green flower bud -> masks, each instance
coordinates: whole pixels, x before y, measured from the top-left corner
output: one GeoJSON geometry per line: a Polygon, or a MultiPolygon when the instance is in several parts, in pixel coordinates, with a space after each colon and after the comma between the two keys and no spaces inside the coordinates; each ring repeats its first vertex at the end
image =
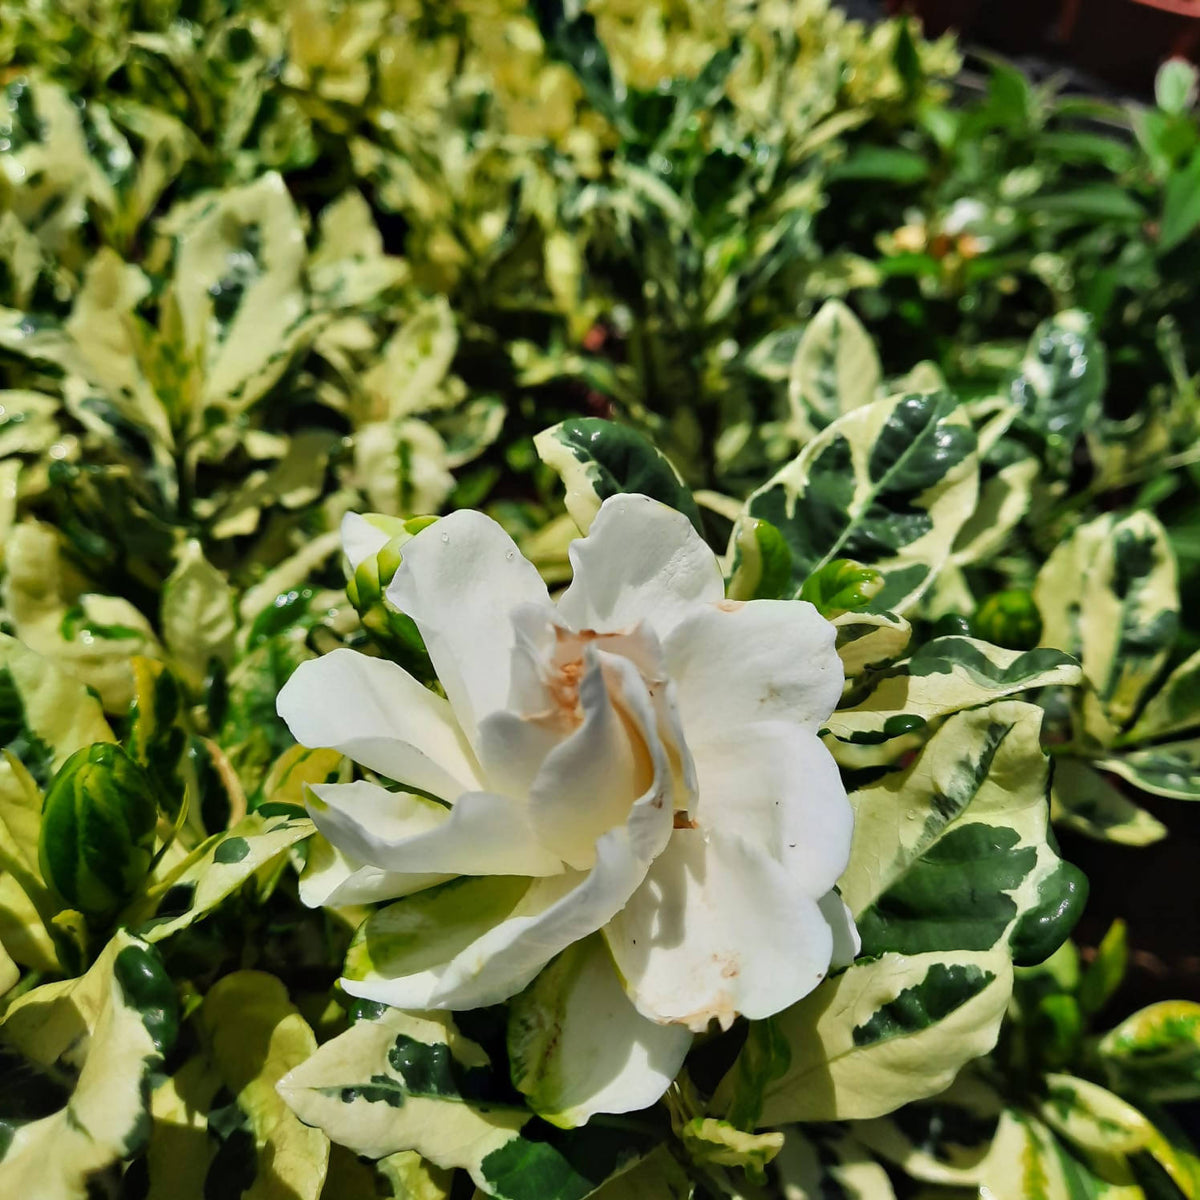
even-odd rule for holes
{"type": "Polygon", "coordinates": [[[777,599],[791,592],[792,558],[790,549],[782,533],[772,523],[756,518],[748,518],[739,523],[736,538],[736,565],[727,589],[728,598],[735,600],[745,600],[765,598],[777,599]]]}
{"type": "Polygon", "coordinates": [[[884,578],[880,572],[849,560],[837,559],[828,563],[807,578],[798,597],[813,604],[824,617],[831,618],[846,612],[853,612],[865,609],[884,586],[884,578]]]}
{"type": "Polygon", "coordinates": [[[143,768],[115,743],[97,743],[73,753],[56,775],[45,798],[39,838],[39,860],[43,876],[66,905],[79,911],[96,924],[111,918],[130,899],[148,872],[153,857],[158,808],[151,780],[143,768]]]}
{"type": "Polygon", "coordinates": [[[402,559],[402,546],[419,532],[438,519],[433,516],[421,516],[404,519],[388,517],[380,514],[368,514],[365,519],[389,536],[389,540],[377,553],[362,560],[347,581],[346,596],[358,613],[363,625],[381,645],[399,657],[406,664],[426,659],[424,644],[412,620],[399,612],[386,599],[385,593],[402,559]]]}
{"type": "Polygon", "coordinates": [[[973,635],[1001,646],[1021,650],[1031,649],[1037,646],[1042,633],[1042,619],[1030,592],[1022,589],[1010,589],[994,593],[981,603],[971,618],[970,627],[973,635]]]}

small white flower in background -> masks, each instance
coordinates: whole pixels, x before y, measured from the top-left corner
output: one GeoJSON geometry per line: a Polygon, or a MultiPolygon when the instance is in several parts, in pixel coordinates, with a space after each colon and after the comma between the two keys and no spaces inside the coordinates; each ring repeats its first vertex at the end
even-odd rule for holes
{"type": "MultiPolygon", "coordinates": [[[[566,1023],[555,1052],[569,1058],[544,1104],[567,1123],[653,1104],[679,1070],[694,1030],[777,1013],[810,992],[831,968],[853,959],[858,935],[833,887],[848,859],[853,817],[836,765],[816,734],[840,698],[843,676],[832,627],[807,602],[726,600],[718,560],[684,516],[645,496],[623,495],[605,500],[587,536],[570,547],[573,581],[555,605],[539,575],[499,525],[476,511],[443,517],[407,543],[387,596],[420,630],[447,700],[424,688],[395,663],[341,649],[301,666],[279,695],[278,711],[302,745],[334,748],[410,792],[363,781],[312,788],[311,815],[338,855],[306,883],[306,902],[342,904],[407,896],[378,917],[342,981],[349,993],[408,1009],[466,1009],[502,1002],[524,989],[561,950],[590,937],[555,1017],[566,1023]]],[[[348,557],[354,565],[379,549],[388,536],[353,516],[342,527],[348,557]]]]}

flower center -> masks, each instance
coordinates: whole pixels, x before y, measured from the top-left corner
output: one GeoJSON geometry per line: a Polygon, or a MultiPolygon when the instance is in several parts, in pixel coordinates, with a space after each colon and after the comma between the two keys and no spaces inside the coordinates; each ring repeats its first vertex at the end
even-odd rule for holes
{"type": "Polygon", "coordinates": [[[583,653],[586,644],[624,638],[623,634],[602,634],[591,630],[573,631],[555,626],[555,645],[544,680],[551,703],[548,719],[556,727],[566,733],[578,727],[583,722],[583,713],[579,698],[580,684],[584,670],[583,653]]]}

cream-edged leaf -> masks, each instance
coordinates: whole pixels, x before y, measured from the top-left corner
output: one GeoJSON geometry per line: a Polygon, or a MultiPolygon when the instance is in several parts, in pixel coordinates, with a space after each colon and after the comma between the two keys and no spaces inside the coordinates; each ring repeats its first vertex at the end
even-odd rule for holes
{"type": "Polygon", "coordinates": [[[841,1200],[895,1200],[895,1193],[885,1170],[847,1129],[791,1126],[784,1130],[784,1144],[775,1160],[775,1170],[787,1200],[822,1200],[831,1194],[841,1200]]]}
{"type": "Polygon", "coordinates": [[[1151,814],[1133,802],[1104,775],[1083,760],[1060,756],[1056,761],[1051,798],[1051,815],[1055,823],[1098,840],[1133,846],[1151,845],[1167,836],[1167,828],[1151,814]]]}
{"type": "Polygon", "coordinates": [[[1166,736],[1180,733],[1200,726],[1200,651],[1176,667],[1160,685],[1154,689],[1146,705],[1128,735],[1129,742],[1162,738],[1166,736]]]}
{"type": "Polygon", "coordinates": [[[1200,1098],[1200,1004],[1185,1000],[1167,1000],[1150,1005],[1128,1017],[1103,1037],[1098,1047],[1105,1069],[1113,1083],[1123,1094],[1131,1094],[1157,1103],[1187,1101],[1200,1098]]]}
{"type": "Polygon", "coordinates": [[[198,1017],[205,1034],[206,1052],[222,1082],[248,1120],[258,1157],[258,1169],[253,1184],[244,1194],[247,1200],[316,1200],[322,1189],[330,1144],[323,1132],[300,1123],[275,1088],[282,1078],[317,1052],[316,1036],[288,998],[287,990],[279,979],[259,971],[239,971],[220,979],[206,995],[198,1017]]]}
{"type": "Polygon", "coordinates": [[[147,888],[123,914],[122,920],[150,942],[160,942],[202,918],[266,865],[314,832],[314,826],[303,811],[289,804],[264,804],[224,833],[214,834],[147,888]]]}
{"type": "Polygon", "coordinates": [[[968,1066],[948,1089],[934,1096],[911,1103],[899,1112],[854,1124],[854,1134],[877,1155],[901,1168],[911,1179],[943,1186],[976,1187],[988,1170],[988,1163],[1004,1108],[1004,1101],[994,1088],[980,1077],[980,1073],[968,1066]]]}
{"type": "Polygon", "coordinates": [[[843,302],[835,299],[827,301],[805,328],[791,366],[788,395],[794,433],[802,443],[841,415],[874,401],[882,379],[882,368],[873,343],[859,320],[843,302]]]}
{"type": "Polygon", "coordinates": [[[464,1168],[484,1194],[503,1200],[581,1200],[607,1179],[635,1164],[649,1148],[628,1131],[589,1131],[585,1142],[568,1133],[528,1140],[520,1133],[533,1115],[527,1108],[514,1106],[504,1081],[498,1079],[483,1048],[460,1034],[449,1015],[384,1009],[375,1019],[360,1019],[281,1081],[279,1093],[302,1120],[325,1131],[330,1138],[371,1159],[411,1150],[439,1168],[464,1168]]]}
{"type": "Polygon", "coordinates": [[[175,992],[154,949],[123,930],[112,939],[84,977],[37,987],[13,1002],[0,1023],[0,1034],[7,1046],[31,1064],[30,1075],[42,1074],[44,1100],[59,1090],[62,1100],[48,1114],[14,1128],[0,1156],[0,1194],[52,1200],[86,1200],[92,1175],[138,1152],[150,1129],[145,1106],[151,1080],[175,1038],[177,1018],[175,992]]]}
{"type": "Polygon", "coordinates": [[[43,784],[78,749],[96,742],[115,740],[98,702],[78,679],[12,637],[0,633],[0,694],[11,734],[10,748],[17,751],[34,778],[43,784]]]}
{"type": "Polygon", "coordinates": [[[72,586],[60,550],[60,539],[52,526],[26,521],[13,528],[6,548],[3,599],[12,623],[21,642],[97,692],[106,711],[123,715],[133,697],[133,682],[129,659],[136,654],[158,657],[158,642],[145,616],[126,598],[85,593],[72,586]]]}
{"type": "MultiPolygon", "coordinates": [[[[1196,1196],[1200,1181],[1194,1172],[1196,1160],[1188,1153],[1179,1153],[1147,1117],[1130,1103],[1092,1081],[1067,1074],[1051,1073],[1045,1077],[1045,1096],[1037,1106],[1038,1117],[1055,1133],[1085,1156],[1108,1162],[1143,1153],[1153,1158],[1161,1169],[1189,1200],[1196,1196]]],[[[1131,1172],[1127,1182],[1137,1182],[1131,1172]]]]}
{"type": "Polygon", "coordinates": [[[1096,766],[1126,780],[1140,790],[1156,795],[1185,800],[1200,799],[1200,737],[1180,741],[1166,742],[1110,756],[1097,761],[1096,766]]]}
{"type": "Polygon", "coordinates": [[[995,1043],[1013,984],[1008,952],[1000,949],[902,955],[890,953],[852,966],[775,1019],[792,1050],[788,1070],[766,1087],[761,1124],[875,1117],[946,1088],[965,1063],[988,1052],[995,1043]]]}
{"type": "Polygon", "coordinates": [[[698,530],[701,520],[694,499],[673,464],[645,437],[629,427],[596,418],[573,417],[540,433],[533,440],[540,459],[561,478],[566,489],[565,506],[581,532],[587,533],[604,500],[620,493],[636,493],[654,498],[684,514],[698,530]]]}
{"type": "Polygon", "coordinates": [[[1143,696],[1165,662],[1179,625],[1179,603],[1176,562],[1164,529],[1152,514],[1143,511],[1121,518],[1108,513],[1081,527],[1052,553],[1039,574],[1032,592],[1043,621],[1042,643],[1078,655],[1091,689],[1083,702],[1083,717],[1091,735],[1108,744],[1135,714],[1143,696]]]}
{"type": "MultiPolygon", "coordinates": [[[[957,533],[974,508],[979,484],[975,433],[948,393],[929,393],[887,397],[844,414],[815,437],[795,459],[749,497],[743,516],[765,520],[780,530],[791,549],[794,593],[815,570],[836,558],[847,558],[884,574],[884,588],[872,599],[872,611],[904,613],[916,603],[948,558],[957,533]]],[[[730,546],[731,567],[737,574],[739,530],[735,528],[730,546]]]]}
{"type": "Polygon", "coordinates": [[[231,1140],[250,1156],[254,1170],[236,1194],[248,1200],[317,1200],[324,1184],[330,1144],[322,1132],[301,1124],[274,1089],[280,1078],[316,1051],[315,1035],[290,1001],[281,980],[258,971],[239,971],[221,978],[209,991],[192,1018],[199,1034],[197,1051],[157,1084],[150,1098],[151,1131],[145,1161],[149,1200],[199,1200],[231,1185],[228,1161],[231,1140]]]}
{"type": "Polygon", "coordinates": [[[1019,962],[1038,962],[1058,946],[1077,917],[1086,893],[1082,876],[1058,858],[1048,839],[1048,764],[1040,746],[1041,710],[1020,701],[1002,701],[953,716],[936,732],[909,767],[851,794],[856,820],[849,864],[838,886],[856,921],[865,953],[983,950],[1010,943],[1019,962]]]}
{"type": "Polygon", "coordinates": [[[629,1169],[619,1174],[590,1195],[590,1200],[692,1200],[695,1185],[684,1169],[665,1146],[660,1146],[629,1169]]]}
{"type": "Polygon", "coordinates": [[[836,647],[847,679],[851,679],[874,667],[880,667],[901,657],[910,642],[912,631],[908,621],[891,613],[844,612],[833,618],[832,623],[837,631],[836,647]]]}
{"type": "Polygon", "coordinates": [[[1038,477],[1039,463],[1030,456],[1005,465],[982,483],[975,510],[960,529],[954,544],[951,561],[960,567],[986,561],[1006,546],[1013,531],[1029,511],[1034,484],[1038,477]]]}
{"type": "Polygon", "coordinates": [[[192,538],[181,547],[175,569],[164,583],[161,606],[161,620],[164,640],[182,674],[194,689],[200,689],[213,661],[226,666],[232,657],[237,626],[233,591],[225,575],[206,560],[199,542],[192,538]]]}
{"type": "MultiPolygon", "coordinates": [[[[1005,649],[976,639],[948,635],[923,644],[909,659],[880,673],[869,692],[833,713],[826,725],[835,738],[845,742],[871,745],[920,730],[936,719],[1036,688],[1073,685],[1080,681],[1080,669],[1073,659],[1060,651],[1046,648],[1025,652],[1005,649]]],[[[853,617],[846,617],[847,624],[853,625],[853,617]]]]}
{"type": "Polygon", "coordinates": [[[204,401],[225,411],[231,418],[247,410],[278,379],[309,332],[306,326],[307,305],[301,281],[307,246],[297,212],[281,176],[269,171],[250,184],[196,197],[172,212],[170,232],[174,235],[174,281],[186,344],[203,349],[205,358],[204,401]]]}

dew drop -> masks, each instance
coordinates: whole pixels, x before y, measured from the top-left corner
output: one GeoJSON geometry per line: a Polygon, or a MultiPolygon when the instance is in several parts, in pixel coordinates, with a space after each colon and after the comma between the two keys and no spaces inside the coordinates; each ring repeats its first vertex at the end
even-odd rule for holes
{"type": "Polygon", "coordinates": [[[515,551],[509,550],[505,555],[506,561],[512,561],[515,557],[515,551]]]}
{"type": "Polygon", "coordinates": [[[444,532],[441,535],[441,540],[444,544],[449,542],[449,537],[448,533],[444,532]]]}

